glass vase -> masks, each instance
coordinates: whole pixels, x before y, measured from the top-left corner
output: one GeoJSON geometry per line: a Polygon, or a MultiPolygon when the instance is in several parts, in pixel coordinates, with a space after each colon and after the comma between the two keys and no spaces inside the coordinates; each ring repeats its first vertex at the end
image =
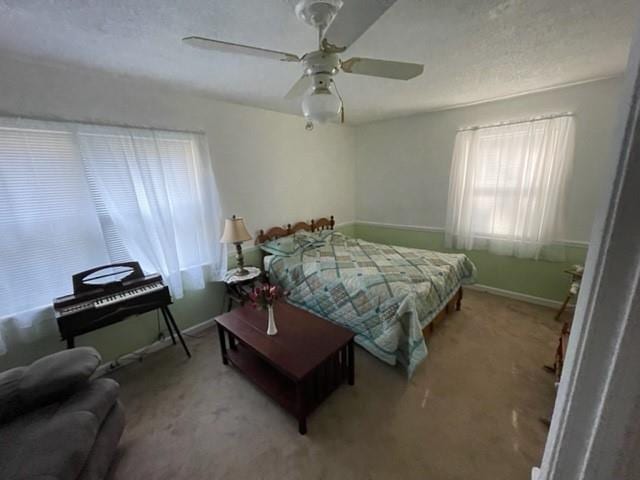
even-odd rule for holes
{"type": "Polygon", "coordinates": [[[276,335],[278,332],[275,322],[274,314],[273,305],[268,305],[268,322],[267,335],[276,335]]]}

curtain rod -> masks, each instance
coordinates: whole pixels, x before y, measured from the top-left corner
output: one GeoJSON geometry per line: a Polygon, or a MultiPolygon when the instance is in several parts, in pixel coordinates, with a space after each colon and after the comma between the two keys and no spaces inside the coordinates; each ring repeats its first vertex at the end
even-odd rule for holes
{"type": "Polygon", "coordinates": [[[54,116],[22,116],[6,112],[0,111],[0,117],[30,121],[55,122],[71,124],[79,124],[101,126],[107,127],[126,128],[145,130],[160,130],[168,132],[194,134],[205,134],[205,132],[201,130],[185,130],[160,127],[140,126],[122,123],[111,123],[99,121],[87,120],[70,120],[65,118],[54,116]]]}
{"type": "Polygon", "coordinates": [[[499,122],[491,124],[487,124],[478,126],[462,127],[457,130],[458,132],[482,129],[503,126],[519,124],[551,119],[563,117],[569,117],[574,116],[574,112],[563,112],[561,113],[557,113],[537,116],[526,119],[523,119],[511,121],[499,122]]]}

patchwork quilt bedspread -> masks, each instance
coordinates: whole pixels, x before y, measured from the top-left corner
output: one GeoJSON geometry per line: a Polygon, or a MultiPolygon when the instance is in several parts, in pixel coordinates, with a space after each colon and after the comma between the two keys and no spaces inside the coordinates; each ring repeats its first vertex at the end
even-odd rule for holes
{"type": "Polygon", "coordinates": [[[356,333],[356,342],[380,359],[392,365],[399,363],[405,367],[409,377],[428,353],[422,331],[446,305],[462,284],[474,283],[475,265],[463,254],[452,254],[379,244],[348,237],[337,232],[331,232],[289,256],[276,256],[269,264],[270,280],[287,291],[289,302],[348,328],[356,333]]]}

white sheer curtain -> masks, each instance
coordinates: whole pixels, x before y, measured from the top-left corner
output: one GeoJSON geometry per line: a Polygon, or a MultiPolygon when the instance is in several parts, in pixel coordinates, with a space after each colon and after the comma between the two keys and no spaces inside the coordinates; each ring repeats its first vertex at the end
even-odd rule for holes
{"type": "Polygon", "coordinates": [[[203,135],[136,129],[127,129],[56,122],[45,122],[0,118],[0,315],[0,353],[57,332],[51,302],[56,297],[72,292],[71,275],[94,266],[125,260],[138,260],[146,272],[160,272],[169,285],[174,298],[180,298],[186,289],[202,288],[206,281],[220,279],[226,269],[226,250],[219,242],[222,218],[206,140],[203,135]]]}
{"type": "Polygon", "coordinates": [[[542,247],[562,238],[563,212],[567,181],[572,168],[574,149],[574,119],[570,116],[558,117],[458,132],[455,143],[451,169],[445,233],[446,246],[465,250],[486,249],[494,253],[529,258],[539,258],[542,247]]]}
{"type": "Polygon", "coordinates": [[[206,140],[203,135],[135,129],[79,126],[77,132],[80,150],[90,183],[113,223],[132,259],[140,262],[144,270],[161,272],[175,299],[182,297],[185,289],[200,289],[207,281],[220,280],[227,267],[225,249],[220,243],[222,216],[206,140]]]}

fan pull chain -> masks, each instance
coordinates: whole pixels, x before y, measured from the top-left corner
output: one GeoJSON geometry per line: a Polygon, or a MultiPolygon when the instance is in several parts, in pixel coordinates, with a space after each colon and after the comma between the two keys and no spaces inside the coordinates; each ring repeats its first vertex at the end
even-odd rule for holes
{"type": "Polygon", "coordinates": [[[344,106],[344,102],[342,97],[337,87],[337,85],[333,79],[330,80],[333,85],[337,95],[341,103],[340,113],[341,115],[341,123],[344,124],[345,118],[344,106]]]}

